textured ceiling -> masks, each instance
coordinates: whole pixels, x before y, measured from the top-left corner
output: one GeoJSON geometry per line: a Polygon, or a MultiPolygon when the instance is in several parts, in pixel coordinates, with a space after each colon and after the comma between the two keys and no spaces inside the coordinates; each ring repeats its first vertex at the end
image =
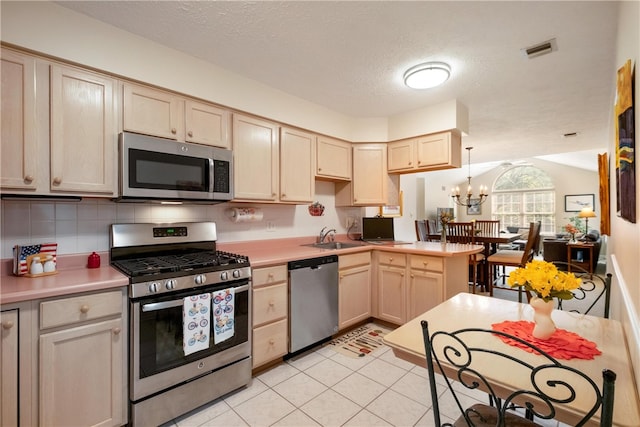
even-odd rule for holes
{"type": "Polygon", "coordinates": [[[288,93],[354,117],[386,117],[457,98],[469,108],[469,135],[463,138],[464,146],[474,146],[472,163],[526,158],[542,155],[588,150],[590,162],[595,167],[595,151],[605,151],[610,137],[609,132],[615,81],[615,54],[617,3],[609,1],[537,1],[533,2],[473,1],[199,1],[195,2],[171,1],[61,1],[60,5],[194,56],[288,93]],[[452,68],[452,77],[441,87],[420,91],[408,89],[402,84],[402,75],[407,68],[422,61],[446,61],[452,68]],[[558,51],[532,59],[526,58],[521,49],[556,38],[558,51]],[[563,134],[578,132],[576,137],[564,139],[563,134]]]}

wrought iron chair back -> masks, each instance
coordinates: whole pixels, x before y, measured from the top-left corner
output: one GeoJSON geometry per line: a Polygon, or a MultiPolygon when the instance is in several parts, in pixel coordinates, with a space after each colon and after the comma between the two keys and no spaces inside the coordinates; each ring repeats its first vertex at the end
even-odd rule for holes
{"type": "Polygon", "coordinates": [[[507,333],[477,328],[462,329],[452,332],[438,331],[430,333],[427,321],[421,321],[432,400],[434,419],[437,426],[467,425],[472,426],[488,425],[499,426],[536,426],[531,419],[554,419],[557,415],[559,405],[574,408],[573,402],[580,400],[592,406],[572,425],[581,426],[588,422],[599,410],[601,419],[600,426],[611,426],[613,413],[615,373],[604,368],[602,388],[592,379],[580,371],[557,360],[534,345],[507,333]],[[460,413],[458,420],[453,424],[441,422],[439,395],[435,378],[436,373],[442,375],[460,413]],[[498,387],[486,377],[485,369],[491,365],[509,373],[510,377],[521,379],[520,388],[513,391],[498,387]],[[520,358],[499,349],[500,343],[494,346],[489,343],[493,340],[500,340],[500,337],[511,339],[528,348],[535,356],[535,363],[531,362],[532,358],[520,358]],[[476,404],[468,408],[463,406],[463,400],[469,399],[459,395],[463,387],[474,390],[481,390],[488,394],[490,405],[476,404]],[[530,418],[524,418],[512,411],[514,407],[525,407],[530,418]],[[456,386],[450,378],[454,378],[464,387],[456,386]]]}
{"type": "MultiPolygon", "coordinates": [[[[574,306],[572,300],[583,301],[580,309],[574,308],[567,308],[566,311],[569,311],[584,314],[594,314],[592,311],[601,300],[604,305],[603,312],[603,317],[608,319],[609,315],[610,297],[612,274],[608,273],[603,277],[599,275],[591,273],[585,269],[575,265],[571,265],[571,272],[583,281],[579,288],[572,291],[574,295],[573,299],[564,302],[565,305],[574,306]]],[[[563,261],[553,261],[553,264],[561,270],[568,271],[568,263],[563,261]]],[[[557,309],[561,310],[565,310],[563,306],[563,300],[557,299],[558,302],[557,309]]]]}

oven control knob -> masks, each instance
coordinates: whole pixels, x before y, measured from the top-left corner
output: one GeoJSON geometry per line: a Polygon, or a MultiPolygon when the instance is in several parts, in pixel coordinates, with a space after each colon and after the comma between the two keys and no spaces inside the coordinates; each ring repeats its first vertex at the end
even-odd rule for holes
{"type": "Polygon", "coordinates": [[[225,271],[220,274],[220,279],[223,280],[228,280],[228,272],[225,271]]]}
{"type": "Polygon", "coordinates": [[[205,284],[206,278],[206,276],[202,274],[200,274],[194,277],[196,278],[194,279],[196,284],[201,285],[205,284]]]}
{"type": "Polygon", "coordinates": [[[176,280],[174,279],[170,279],[165,282],[165,287],[167,290],[171,290],[175,289],[176,284],[176,280]]]}
{"type": "Polygon", "coordinates": [[[149,288],[148,288],[150,293],[154,293],[158,292],[159,288],[159,284],[157,282],[153,282],[149,284],[149,288]]]}
{"type": "Polygon", "coordinates": [[[241,276],[241,272],[238,270],[234,270],[233,273],[232,272],[234,278],[240,278],[241,276]]]}

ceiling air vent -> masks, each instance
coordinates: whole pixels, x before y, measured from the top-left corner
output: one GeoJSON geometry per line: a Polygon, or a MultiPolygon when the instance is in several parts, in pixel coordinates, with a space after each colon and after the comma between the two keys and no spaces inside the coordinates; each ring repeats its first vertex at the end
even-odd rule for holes
{"type": "Polygon", "coordinates": [[[557,50],[556,39],[552,39],[542,43],[522,49],[522,51],[529,59],[544,55],[552,52],[557,50]]]}

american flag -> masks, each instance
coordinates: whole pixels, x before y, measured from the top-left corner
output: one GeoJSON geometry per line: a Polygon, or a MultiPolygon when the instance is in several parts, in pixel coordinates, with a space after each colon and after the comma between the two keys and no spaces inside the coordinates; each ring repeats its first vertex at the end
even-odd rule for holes
{"type": "Polygon", "coordinates": [[[40,253],[53,256],[54,263],[56,263],[57,243],[41,243],[43,244],[29,245],[22,246],[17,244],[14,248],[14,274],[21,275],[28,273],[27,257],[40,253]]]}

